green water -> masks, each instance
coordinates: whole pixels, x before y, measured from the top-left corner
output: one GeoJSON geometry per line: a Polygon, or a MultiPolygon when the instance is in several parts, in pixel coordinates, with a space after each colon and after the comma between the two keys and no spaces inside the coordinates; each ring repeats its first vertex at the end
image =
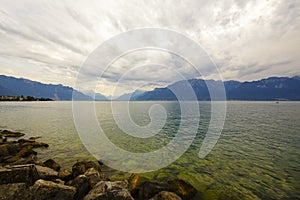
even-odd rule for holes
{"type": "MultiPolygon", "coordinates": [[[[206,102],[199,102],[200,112],[201,112],[199,129],[195,140],[186,153],[171,165],[156,172],[142,174],[142,176],[160,181],[165,181],[176,177],[186,180],[203,193],[205,199],[227,199],[231,197],[235,199],[300,199],[300,102],[281,102],[277,104],[273,102],[227,102],[227,116],[222,134],[216,145],[209,155],[203,159],[198,159],[198,153],[210,121],[210,104],[206,102]]],[[[0,102],[0,129],[10,129],[27,133],[26,137],[33,136],[43,136],[40,140],[49,143],[49,149],[38,149],[40,157],[44,160],[48,158],[54,158],[66,168],[71,167],[77,159],[94,159],[81,143],[73,122],[71,102],[0,102]]],[[[159,102],[167,109],[168,118],[162,131],[154,137],[147,139],[134,138],[123,133],[114,122],[109,102],[96,102],[96,112],[100,123],[105,132],[112,142],[124,149],[135,152],[146,152],[158,149],[168,143],[176,133],[181,120],[179,107],[176,102],[159,102]]],[[[130,109],[133,120],[139,125],[147,125],[150,121],[148,109],[154,102],[130,102],[130,109]]],[[[115,172],[112,178],[117,179],[129,176],[120,172],[115,172]]]]}

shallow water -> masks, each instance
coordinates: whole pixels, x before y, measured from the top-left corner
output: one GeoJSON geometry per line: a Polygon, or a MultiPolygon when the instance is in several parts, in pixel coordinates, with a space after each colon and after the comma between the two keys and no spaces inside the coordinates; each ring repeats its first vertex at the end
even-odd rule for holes
{"type": "MultiPolygon", "coordinates": [[[[227,102],[227,116],[222,134],[215,147],[205,159],[199,159],[198,154],[200,147],[207,130],[210,119],[210,104],[206,102],[199,102],[201,114],[200,119],[200,125],[195,139],[187,152],[171,165],[155,172],[144,173],[143,176],[160,181],[164,181],[176,177],[186,180],[203,193],[205,199],[214,199],[231,196],[236,199],[300,199],[300,191],[300,102],[281,102],[277,104],[273,102],[227,102]]],[[[77,159],[94,159],[82,144],[76,131],[73,119],[71,102],[0,102],[0,129],[9,129],[26,133],[26,137],[33,136],[43,136],[40,140],[49,143],[50,148],[37,150],[42,159],[54,158],[65,167],[71,167],[77,159]]],[[[121,148],[133,152],[144,152],[153,151],[166,145],[175,135],[181,120],[179,105],[175,102],[130,102],[130,109],[131,117],[137,124],[142,126],[147,125],[150,121],[148,110],[153,103],[159,103],[166,108],[168,118],[162,130],[152,138],[142,139],[129,136],[121,131],[116,124],[111,113],[110,102],[96,102],[96,112],[101,126],[109,139],[121,148]]],[[[127,173],[115,172],[113,179],[128,177],[127,173]]],[[[118,102],[121,107],[126,102],[118,102]]],[[[155,118],[163,120],[159,115],[155,118]]],[[[184,130],[189,131],[188,125],[184,130]]]]}

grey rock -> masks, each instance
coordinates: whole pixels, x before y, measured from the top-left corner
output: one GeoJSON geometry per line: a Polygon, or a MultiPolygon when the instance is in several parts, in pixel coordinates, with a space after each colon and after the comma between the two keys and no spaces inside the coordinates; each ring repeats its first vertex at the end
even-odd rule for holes
{"type": "Polygon", "coordinates": [[[40,179],[49,180],[54,180],[58,178],[58,172],[50,168],[37,165],[36,166],[37,172],[40,179]]]}
{"type": "Polygon", "coordinates": [[[33,185],[34,183],[38,178],[38,174],[36,169],[34,165],[32,164],[28,164],[26,165],[20,165],[10,166],[0,167],[0,184],[17,183],[24,183],[28,186],[33,185]]]}
{"type": "Polygon", "coordinates": [[[41,180],[39,180],[35,182],[35,183],[30,189],[33,199],[34,200],[72,200],[74,197],[76,191],[75,187],[63,185],[64,184],[60,184],[49,181],[41,180]]]}
{"type": "Polygon", "coordinates": [[[99,181],[107,179],[106,178],[105,176],[102,172],[101,174],[94,168],[90,168],[83,174],[86,176],[90,186],[92,187],[98,183],[99,181]]]}
{"type": "Polygon", "coordinates": [[[81,199],[86,195],[87,195],[91,188],[88,181],[87,177],[84,175],[80,175],[75,178],[75,179],[70,182],[70,185],[76,188],[76,193],[74,199],[77,200],[81,199]]]}
{"type": "Polygon", "coordinates": [[[88,195],[84,197],[84,200],[134,200],[129,191],[128,190],[128,182],[126,181],[118,181],[114,182],[108,181],[101,181],[97,183],[89,193],[88,195]]]}

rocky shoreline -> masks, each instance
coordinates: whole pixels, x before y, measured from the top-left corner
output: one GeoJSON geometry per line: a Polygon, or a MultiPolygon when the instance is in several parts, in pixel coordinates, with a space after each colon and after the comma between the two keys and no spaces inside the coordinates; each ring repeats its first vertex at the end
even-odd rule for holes
{"type": "Polygon", "coordinates": [[[43,142],[37,142],[39,138],[17,139],[24,136],[24,133],[2,130],[0,133],[0,199],[3,200],[60,200],[138,200],[174,200],[201,199],[200,193],[192,186],[183,180],[175,179],[162,184],[144,179],[137,174],[132,174],[129,180],[111,181],[101,169],[102,162],[84,161],[78,161],[69,169],[61,170],[61,165],[51,158],[43,162],[39,159],[35,148],[47,148],[49,145],[43,142]]]}

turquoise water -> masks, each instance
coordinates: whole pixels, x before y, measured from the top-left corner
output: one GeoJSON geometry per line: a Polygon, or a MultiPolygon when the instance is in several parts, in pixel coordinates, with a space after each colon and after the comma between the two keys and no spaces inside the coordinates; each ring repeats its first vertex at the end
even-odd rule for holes
{"type": "MultiPolygon", "coordinates": [[[[235,199],[300,199],[300,102],[281,102],[277,104],[273,102],[227,102],[227,116],[222,134],[215,147],[205,159],[199,159],[198,154],[201,144],[207,130],[210,118],[210,104],[206,102],[198,102],[201,112],[199,129],[196,138],[186,153],[171,165],[156,172],[142,174],[142,176],[160,181],[164,181],[176,177],[186,180],[203,193],[205,199],[221,199],[229,196],[235,199]]],[[[0,129],[8,129],[25,132],[28,136],[43,136],[40,140],[49,143],[49,149],[38,149],[39,154],[42,159],[55,158],[66,168],[71,167],[77,159],[93,159],[81,142],[74,126],[71,102],[0,102],[0,129]]],[[[181,120],[179,105],[175,102],[157,102],[166,108],[168,118],[161,132],[152,138],[146,139],[134,138],[123,133],[114,122],[109,102],[96,102],[96,112],[101,125],[110,140],[120,147],[129,151],[138,152],[146,152],[158,149],[168,143],[175,135],[181,120]]],[[[139,125],[147,125],[150,121],[148,110],[154,102],[130,102],[130,109],[133,120],[139,125]]],[[[113,179],[128,177],[126,173],[115,172],[113,179]]]]}

